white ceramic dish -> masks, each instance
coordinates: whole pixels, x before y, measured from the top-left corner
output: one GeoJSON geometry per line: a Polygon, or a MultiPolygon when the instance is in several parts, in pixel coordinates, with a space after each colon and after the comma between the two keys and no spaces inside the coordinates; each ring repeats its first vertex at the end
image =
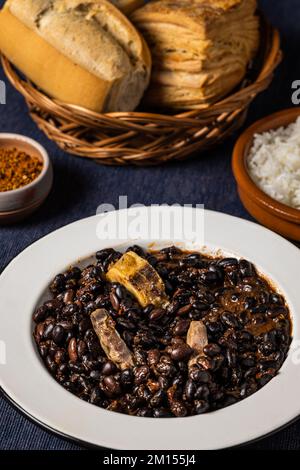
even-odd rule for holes
{"type": "MultiPolygon", "coordinates": [[[[86,258],[101,248],[121,245],[117,239],[106,241],[97,238],[98,216],[82,220],[58,230],[35,243],[19,255],[0,276],[1,345],[6,345],[6,365],[0,365],[1,386],[6,394],[27,414],[46,427],[63,435],[89,444],[117,449],[181,449],[218,449],[238,445],[261,437],[283,426],[300,415],[300,374],[299,353],[300,323],[299,319],[300,311],[299,276],[300,251],[287,241],[265,228],[243,220],[215,212],[205,211],[205,245],[209,251],[220,249],[225,253],[244,257],[255,263],[259,270],[272,279],[285,296],[290,307],[293,323],[293,340],[289,354],[279,374],[257,393],[238,403],[215,412],[193,417],[160,419],[133,417],[104,410],[80,400],[55,382],[43,365],[35,349],[32,337],[31,315],[52,277],[79,259],[86,258]]],[[[155,241],[158,248],[172,244],[170,240],[134,240],[144,247],[155,241]]],[[[143,208],[143,212],[148,218],[157,212],[167,216],[168,208],[143,208]]],[[[113,221],[114,213],[107,215],[107,221],[113,221]]],[[[196,238],[194,248],[201,248],[196,238]]],[[[129,240],[124,245],[132,245],[133,240],[129,240]]],[[[184,209],[190,211],[201,209],[184,209]]]]}

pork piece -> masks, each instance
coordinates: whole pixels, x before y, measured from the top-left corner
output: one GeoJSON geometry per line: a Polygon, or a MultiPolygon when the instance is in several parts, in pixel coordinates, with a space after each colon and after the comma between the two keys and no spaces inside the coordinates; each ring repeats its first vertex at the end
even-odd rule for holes
{"type": "Polygon", "coordinates": [[[194,353],[189,360],[188,365],[190,367],[195,364],[197,364],[198,358],[204,355],[203,348],[208,344],[207,331],[205,324],[200,320],[198,321],[192,321],[190,324],[189,329],[187,333],[187,337],[186,341],[189,346],[194,350],[194,353]]]}
{"type": "Polygon", "coordinates": [[[115,328],[115,323],[108,313],[105,309],[98,309],[91,313],[91,319],[93,327],[99,339],[102,348],[108,357],[116,366],[122,370],[133,367],[133,357],[131,352],[115,328]]]}

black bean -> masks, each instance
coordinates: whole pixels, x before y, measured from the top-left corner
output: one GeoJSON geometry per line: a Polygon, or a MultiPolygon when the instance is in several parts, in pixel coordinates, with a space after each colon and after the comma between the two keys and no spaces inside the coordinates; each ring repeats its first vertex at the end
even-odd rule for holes
{"type": "Polygon", "coordinates": [[[125,298],[126,294],[125,290],[124,289],[121,285],[117,285],[117,287],[115,289],[115,294],[118,298],[120,301],[125,298]]]}
{"type": "Polygon", "coordinates": [[[100,380],[101,374],[99,370],[93,370],[89,373],[91,374],[89,375],[92,380],[98,380],[96,381],[100,380]]]}
{"type": "Polygon", "coordinates": [[[48,347],[45,343],[41,343],[40,345],[39,343],[39,350],[40,354],[44,359],[47,356],[48,352],[48,347]]]}
{"type": "Polygon", "coordinates": [[[209,383],[211,380],[211,376],[209,372],[202,370],[201,369],[197,367],[194,367],[190,369],[189,374],[189,378],[196,383],[209,383]]]}
{"type": "Polygon", "coordinates": [[[84,318],[79,322],[78,329],[79,333],[82,334],[83,334],[91,327],[91,323],[89,318],[84,318]]]}
{"type": "Polygon", "coordinates": [[[248,382],[244,382],[241,386],[240,394],[241,398],[244,398],[250,395],[256,391],[257,390],[257,386],[254,381],[250,381],[248,382]]]}
{"type": "Polygon", "coordinates": [[[168,411],[164,408],[157,408],[153,410],[153,417],[157,418],[161,418],[170,417],[171,415],[169,411],[168,411]]]}
{"type": "Polygon", "coordinates": [[[87,345],[85,341],[81,340],[79,340],[77,347],[77,351],[79,358],[82,358],[86,352],[87,350],[87,345]]]}
{"type": "Polygon", "coordinates": [[[67,374],[69,370],[68,364],[64,363],[58,366],[58,374],[62,376],[68,375],[67,374]]]}
{"type": "Polygon", "coordinates": [[[222,321],[227,327],[234,328],[238,327],[238,322],[237,318],[231,313],[226,311],[222,313],[221,317],[222,321]]]}
{"type": "Polygon", "coordinates": [[[258,377],[258,381],[260,386],[262,387],[268,383],[273,377],[273,375],[267,372],[263,374],[258,377]]]}
{"type": "Polygon", "coordinates": [[[35,323],[38,323],[43,321],[46,319],[48,312],[47,308],[44,305],[38,308],[37,308],[33,314],[32,318],[35,323]]]}
{"type": "Polygon", "coordinates": [[[224,268],[237,266],[238,264],[238,260],[235,258],[225,258],[218,261],[218,265],[224,268]]]}
{"type": "Polygon", "coordinates": [[[118,311],[120,307],[120,304],[118,296],[114,293],[116,292],[111,291],[110,295],[110,299],[112,306],[116,312],[117,311],[118,311]]]}
{"type": "Polygon", "coordinates": [[[152,416],[152,413],[150,409],[145,407],[143,408],[138,409],[137,414],[136,412],[136,416],[144,417],[148,417],[152,416]]]}
{"type": "Polygon", "coordinates": [[[70,341],[68,347],[68,352],[70,360],[76,362],[78,357],[77,354],[77,345],[76,338],[73,337],[70,341]]]}
{"type": "Polygon", "coordinates": [[[100,387],[94,387],[91,392],[90,399],[90,403],[97,405],[100,404],[101,400],[101,392],[99,388],[100,387]]]}
{"type": "Polygon", "coordinates": [[[112,375],[108,375],[110,376],[105,376],[103,380],[103,389],[105,393],[109,396],[116,396],[120,394],[121,393],[121,389],[119,384],[116,380],[112,375]]]}
{"type": "Polygon", "coordinates": [[[138,255],[139,256],[143,258],[146,256],[145,252],[142,247],[141,247],[138,245],[134,245],[130,247],[125,251],[129,252],[127,251],[132,251],[138,255]]]}
{"type": "Polygon", "coordinates": [[[209,409],[209,403],[203,400],[195,400],[195,410],[196,414],[202,414],[208,411],[209,409]]]}
{"type": "Polygon", "coordinates": [[[126,386],[124,387],[130,386],[133,382],[133,374],[131,369],[126,369],[122,371],[120,379],[122,386],[126,386]]]}
{"type": "Polygon", "coordinates": [[[255,376],[257,368],[256,370],[256,367],[252,367],[250,368],[245,372],[244,377],[246,379],[250,377],[251,377],[255,376]]]}
{"type": "Polygon", "coordinates": [[[81,269],[78,267],[72,267],[66,274],[67,279],[76,279],[76,280],[80,279],[81,275],[81,269]]]}
{"type": "Polygon", "coordinates": [[[176,324],[173,330],[175,335],[180,336],[186,335],[190,325],[190,320],[179,320],[176,324]]]}
{"type": "Polygon", "coordinates": [[[173,360],[178,361],[183,361],[189,359],[189,358],[193,352],[193,349],[189,347],[186,343],[178,343],[180,344],[176,344],[171,351],[171,356],[173,360]]]}
{"type": "Polygon", "coordinates": [[[91,301],[89,302],[88,302],[84,309],[85,313],[89,315],[90,314],[94,311],[95,311],[97,307],[96,302],[92,301],[91,301]]]}
{"type": "Polygon", "coordinates": [[[74,376],[76,376],[76,381],[78,378],[78,374],[79,374],[83,373],[84,369],[82,365],[78,363],[73,361],[69,361],[68,366],[70,370],[74,373],[74,376]]]}
{"type": "Polygon", "coordinates": [[[154,305],[150,304],[144,308],[143,312],[145,316],[149,316],[151,312],[154,308],[154,305]]]}
{"type": "Polygon", "coordinates": [[[200,312],[209,310],[210,307],[209,304],[208,304],[200,301],[196,301],[192,303],[192,307],[197,310],[200,311],[200,312]]]}
{"type": "Polygon", "coordinates": [[[287,309],[284,307],[281,306],[277,307],[270,308],[267,310],[267,314],[270,318],[274,318],[280,315],[284,315],[285,317],[287,314],[287,309]]]}
{"type": "Polygon", "coordinates": [[[147,360],[147,353],[140,348],[136,348],[138,349],[135,349],[134,354],[135,362],[137,365],[141,365],[146,364],[147,360]]]}
{"type": "Polygon", "coordinates": [[[191,380],[188,380],[186,383],[184,392],[187,400],[190,401],[192,401],[194,397],[196,391],[196,387],[195,383],[191,380]]]}
{"type": "Polygon", "coordinates": [[[235,352],[229,349],[227,349],[226,353],[226,357],[229,367],[233,368],[234,367],[235,367],[237,361],[236,354],[235,352]]]}
{"type": "Polygon", "coordinates": [[[106,361],[103,365],[101,371],[103,375],[105,375],[109,376],[113,374],[117,371],[117,369],[115,365],[112,361],[106,361]]]}
{"type": "Polygon", "coordinates": [[[136,385],[134,391],[138,398],[139,398],[144,402],[148,402],[151,398],[151,394],[149,390],[144,384],[136,385]]]}
{"type": "Polygon", "coordinates": [[[48,355],[45,360],[47,366],[50,372],[53,374],[56,372],[57,368],[57,366],[53,359],[48,355]]]}
{"type": "Polygon", "coordinates": [[[79,310],[77,305],[74,303],[72,303],[65,306],[62,311],[64,317],[72,316],[74,314],[79,310]]]}
{"type": "Polygon", "coordinates": [[[201,277],[202,280],[205,284],[210,285],[215,284],[220,282],[220,273],[218,272],[212,271],[208,271],[203,273],[202,272],[201,277]]]}
{"type": "Polygon", "coordinates": [[[78,382],[81,387],[85,393],[88,393],[90,391],[91,387],[87,380],[82,375],[78,378],[78,382]]]}
{"type": "Polygon", "coordinates": [[[229,271],[228,273],[227,271],[227,276],[230,282],[233,286],[237,286],[237,285],[239,281],[239,276],[237,272],[235,271],[229,271]]]}
{"type": "Polygon", "coordinates": [[[215,343],[211,343],[204,347],[204,350],[203,350],[205,354],[211,357],[213,357],[221,353],[221,348],[215,343]]]}
{"type": "Polygon", "coordinates": [[[141,366],[135,369],[134,373],[135,377],[135,382],[138,386],[139,385],[142,383],[146,382],[149,377],[150,373],[148,366],[144,365],[145,366],[141,366]]]}
{"type": "Polygon", "coordinates": [[[160,362],[156,365],[156,369],[160,375],[167,377],[172,377],[176,373],[176,369],[173,364],[170,363],[160,362]]]}
{"type": "Polygon", "coordinates": [[[284,298],[280,295],[276,293],[273,293],[271,294],[269,299],[270,303],[279,305],[283,305],[284,303],[284,298]]]}
{"type": "Polygon", "coordinates": [[[183,316],[187,314],[192,310],[192,305],[190,304],[186,304],[188,305],[185,305],[177,310],[176,315],[181,316],[183,316]]]}
{"type": "Polygon", "coordinates": [[[119,317],[117,320],[117,324],[121,326],[127,330],[131,331],[135,331],[136,329],[136,325],[132,322],[131,321],[126,319],[127,318],[119,317]]]}
{"type": "Polygon", "coordinates": [[[104,249],[97,252],[96,255],[97,260],[102,261],[103,261],[109,256],[116,253],[114,249],[110,248],[106,249],[104,249]]]}
{"type": "Polygon", "coordinates": [[[66,353],[64,349],[60,349],[56,351],[54,356],[54,360],[56,364],[60,365],[61,363],[66,361],[66,353]]]}
{"type": "Polygon", "coordinates": [[[202,264],[200,256],[198,257],[192,255],[181,259],[179,262],[179,266],[184,267],[189,267],[202,268],[203,266],[203,262],[202,264]]]}
{"type": "Polygon", "coordinates": [[[178,311],[180,307],[180,303],[177,301],[173,301],[172,303],[171,301],[167,308],[168,313],[171,315],[175,315],[177,311],[178,311]]]}
{"type": "Polygon", "coordinates": [[[159,362],[160,354],[159,350],[155,349],[151,349],[153,350],[149,350],[148,353],[147,361],[150,366],[154,366],[159,362]]]}
{"type": "Polygon", "coordinates": [[[68,346],[70,340],[71,340],[73,336],[73,332],[71,331],[67,331],[66,334],[65,342],[68,346]]]}
{"type": "Polygon", "coordinates": [[[160,320],[163,315],[165,315],[165,311],[163,309],[159,308],[154,308],[150,313],[149,317],[150,321],[156,321],[160,320]]]}
{"type": "Polygon", "coordinates": [[[240,368],[236,366],[236,367],[232,369],[231,378],[233,384],[238,385],[239,385],[242,378],[242,372],[240,368]]]}
{"type": "Polygon", "coordinates": [[[51,292],[55,294],[63,291],[64,290],[65,282],[66,280],[64,275],[62,274],[58,274],[53,280],[49,287],[51,292]]]}
{"type": "Polygon", "coordinates": [[[255,366],[256,362],[255,357],[250,355],[247,355],[241,359],[241,364],[246,367],[251,367],[255,366]]]}
{"type": "Polygon", "coordinates": [[[149,403],[151,407],[155,408],[161,406],[161,405],[166,398],[166,393],[162,390],[158,390],[151,398],[149,403]]]}
{"type": "Polygon", "coordinates": [[[241,275],[244,277],[249,278],[255,276],[256,272],[254,267],[253,264],[248,261],[244,260],[241,260],[239,263],[239,267],[241,275]]]}
{"type": "Polygon", "coordinates": [[[259,363],[259,365],[260,369],[265,370],[271,369],[272,368],[276,369],[277,367],[277,361],[271,360],[261,360],[259,363]]]}
{"type": "Polygon", "coordinates": [[[209,332],[214,335],[217,334],[221,333],[223,329],[221,324],[219,323],[221,322],[209,322],[205,324],[209,332]]]}
{"type": "Polygon", "coordinates": [[[239,340],[243,342],[249,342],[253,340],[253,335],[249,332],[245,330],[244,330],[239,333],[239,340]]]}
{"type": "Polygon", "coordinates": [[[197,387],[194,394],[194,398],[197,400],[202,400],[200,399],[207,400],[210,394],[210,391],[207,385],[204,384],[197,387]]]}
{"type": "Polygon", "coordinates": [[[62,344],[65,338],[65,332],[64,328],[60,325],[57,325],[53,328],[52,333],[52,338],[54,342],[58,345],[62,344]]]}
{"type": "Polygon", "coordinates": [[[49,324],[45,326],[43,334],[44,339],[52,339],[52,335],[54,327],[54,325],[53,323],[49,323],[49,324]]]}
{"type": "Polygon", "coordinates": [[[174,288],[172,284],[168,279],[164,279],[165,290],[167,295],[169,295],[173,292],[174,288]]]}

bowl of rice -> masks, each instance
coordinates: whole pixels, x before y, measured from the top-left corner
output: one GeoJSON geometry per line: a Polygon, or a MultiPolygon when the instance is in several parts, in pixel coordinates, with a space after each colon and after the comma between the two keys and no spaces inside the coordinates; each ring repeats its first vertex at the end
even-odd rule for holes
{"type": "Polygon", "coordinates": [[[300,242],[300,108],[291,108],[271,115],[255,123],[240,136],[234,148],[232,165],[235,178],[237,183],[239,195],[244,206],[253,217],[262,224],[285,237],[300,242]]]}

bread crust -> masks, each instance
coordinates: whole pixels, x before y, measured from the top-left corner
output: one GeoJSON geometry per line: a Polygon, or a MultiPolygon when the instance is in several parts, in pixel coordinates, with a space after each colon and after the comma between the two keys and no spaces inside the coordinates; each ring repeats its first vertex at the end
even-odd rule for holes
{"type": "MultiPolygon", "coordinates": [[[[8,11],[41,38],[75,64],[97,77],[103,84],[103,92],[108,93],[103,100],[103,108],[98,111],[131,111],[137,106],[149,82],[151,66],[151,57],[146,44],[130,21],[114,6],[109,1],[103,0],[8,0],[4,11],[8,11]]],[[[37,77],[36,84],[41,86],[37,77]]],[[[18,55],[14,54],[16,62],[18,55]]]]}
{"type": "Polygon", "coordinates": [[[170,23],[184,27],[201,35],[207,37],[212,26],[217,27],[218,23],[230,20],[230,15],[237,15],[242,8],[250,14],[254,14],[257,7],[257,0],[166,0],[149,2],[143,7],[133,12],[131,16],[133,22],[139,24],[151,22],[163,22],[170,23]]]}

